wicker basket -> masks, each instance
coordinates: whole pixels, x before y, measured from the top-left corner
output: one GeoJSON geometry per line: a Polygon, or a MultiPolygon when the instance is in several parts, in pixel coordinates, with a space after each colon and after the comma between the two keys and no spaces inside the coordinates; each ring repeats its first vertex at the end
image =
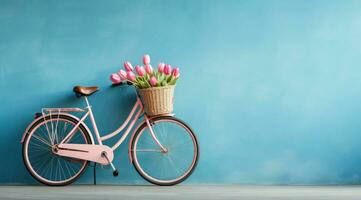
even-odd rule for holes
{"type": "Polygon", "coordinates": [[[144,89],[138,89],[138,93],[140,96],[142,100],[144,107],[145,112],[150,116],[164,114],[171,113],[173,110],[174,95],[174,91],[175,85],[169,85],[171,86],[155,87],[144,89]]]}

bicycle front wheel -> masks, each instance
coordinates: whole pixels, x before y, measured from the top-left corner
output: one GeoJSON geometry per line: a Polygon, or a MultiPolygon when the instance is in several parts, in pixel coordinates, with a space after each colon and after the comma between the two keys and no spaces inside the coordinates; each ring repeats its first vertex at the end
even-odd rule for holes
{"type": "Polygon", "coordinates": [[[136,132],[132,142],[131,148],[133,163],[139,174],[145,179],[153,184],[166,186],[178,184],[188,178],[196,167],[199,155],[198,142],[195,135],[190,127],[180,120],[173,117],[166,117],[162,116],[151,120],[151,125],[156,138],[167,151],[166,152],[162,151],[160,147],[152,136],[148,127],[145,122],[136,132]]]}

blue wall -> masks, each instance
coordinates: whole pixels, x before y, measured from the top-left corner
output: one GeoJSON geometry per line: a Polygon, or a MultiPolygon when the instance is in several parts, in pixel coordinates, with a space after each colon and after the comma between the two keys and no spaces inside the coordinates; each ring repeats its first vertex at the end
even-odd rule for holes
{"type": "MultiPolygon", "coordinates": [[[[2,158],[0,169],[0,183],[35,183],[22,164],[20,139],[23,131],[33,118],[33,114],[43,107],[70,106],[82,106],[83,102],[75,98],[71,90],[74,84],[99,85],[103,90],[90,98],[102,133],[107,133],[117,128],[119,121],[124,120],[135,98],[133,89],[128,87],[110,88],[108,78],[109,74],[119,69],[126,59],[139,64],[143,53],[150,53],[153,62],[164,61],[181,66],[182,77],[177,86],[175,111],[178,117],[187,121],[198,133],[202,152],[199,166],[187,183],[294,184],[361,184],[361,22],[361,1],[258,1],[159,1],[54,1],[8,1],[0,0],[0,151],[2,158]]],[[[99,170],[99,183],[144,183],[128,161],[125,144],[116,153],[116,164],[121,172],[119,178],[113,178],[110,170],[99,170]]],[[[80,183],[89,183],[92,177],[89,169],[87,175],[81,178],[80,183]]]]}

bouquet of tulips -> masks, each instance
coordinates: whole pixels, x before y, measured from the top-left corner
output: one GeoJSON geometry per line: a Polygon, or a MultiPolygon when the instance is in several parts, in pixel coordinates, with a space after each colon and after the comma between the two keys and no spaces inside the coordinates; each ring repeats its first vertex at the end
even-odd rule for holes
{"type": "Polygon", "coordinates": [[[150,63],[150,56],[146,54],[143,57],[143,62],[144,66],[137,65],[135,68],[135,74],[133,71],[133,67],[131,63],[127,61],[124,64],[125,71],[121,69],[118,73],[111,74],[110,79],[114,84],[118,84],[124,81],[128,81],[132,83],[139,89],[144,89],[154,87],[160,87],[164,86],[175,85],[180,75],[178,66],[172,69],[171,65],[162,62],[158,64],[158,69],[154,71],[150,63]]]}

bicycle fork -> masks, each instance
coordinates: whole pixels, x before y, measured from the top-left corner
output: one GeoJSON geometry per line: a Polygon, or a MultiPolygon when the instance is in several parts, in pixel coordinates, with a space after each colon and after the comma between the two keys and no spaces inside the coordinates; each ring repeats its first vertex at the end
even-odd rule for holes
{"type": "Polygon", "coordinates": [[[150,133],[153,139],[158,145],[161,149],[163,153],[167,153],[168,151],[168,149],[163,146],[157,138],[155,134],[151,124],[150,123],[149,119],[146,115],[145,118],[145,120],[148,127],[150,131],[150,133]]]}

